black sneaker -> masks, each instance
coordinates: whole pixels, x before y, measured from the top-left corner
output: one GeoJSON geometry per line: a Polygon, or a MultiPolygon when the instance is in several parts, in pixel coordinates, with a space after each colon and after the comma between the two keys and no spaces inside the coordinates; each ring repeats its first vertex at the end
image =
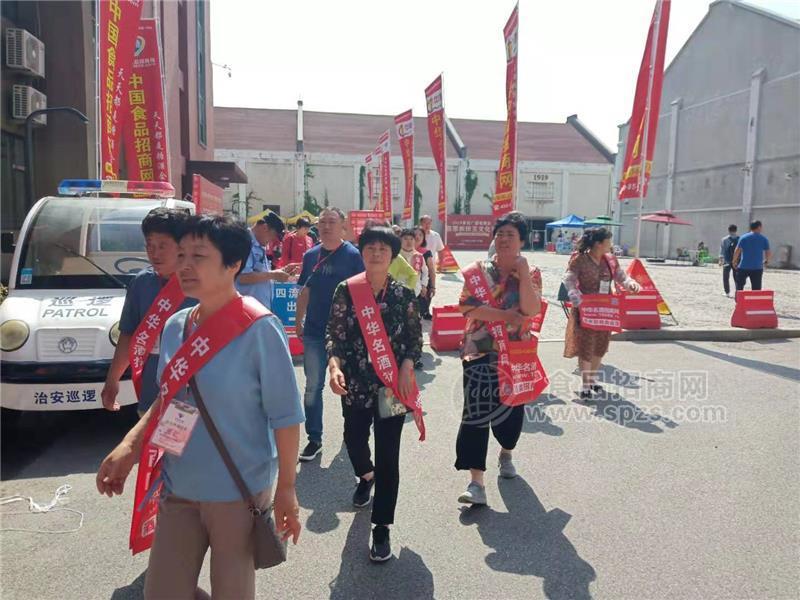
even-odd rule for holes
{"type": "Polygon", "coordinates": [[[321,453],[322,449],[322,444],[315,442],[309,442],[302,452],[300,453],[299,458],[299,462],[308,462],[312,460],[321,453]]]}
{"type": "Polygon", "coordinates": [[[372,488],[374,484],[374,478],[368,481],[362,478],[359,478],[359,482],[353,495],[353,506],[360,508],[366,506],[370,503],[370,497],[372,488]]]}
{"type": "Polygon", "coordinates": [[[414,367],[415,370],[422,370],[424,366],[422,361],[421,360],[415,362],[414,367]]]}
{"type": "Polygon", "coordinates": [[[586,404],[592,400],[592,390],[585,390],[578,393],[578,397],[576,402],[580,404],[586,404]]]}
{"type": "Polygon", "coordinates": [[[372,535],[372,543],[369,557],[372,562],[384,562],[390,559],[392,555],[390,539],[389,527],[382,525],[376,525],[373,530],[372,535]]]}
{"type": "Polygon", "coordinates": [[[605,393],[604,389],[601,385],[597,384],[593,384],[592,386],[591,384],[591,391],[592,391],[596,394],[601,395],[605,393]]]}

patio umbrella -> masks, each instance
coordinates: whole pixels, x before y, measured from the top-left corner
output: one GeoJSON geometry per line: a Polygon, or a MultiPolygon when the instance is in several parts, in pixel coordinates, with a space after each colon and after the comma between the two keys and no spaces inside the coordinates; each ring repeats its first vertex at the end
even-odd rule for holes
{"type": "Polygon", "coordinates": [[[660,224],[669,225],[683,225],[692,226],[692,223],[679,218],[669,211],[664,210],[642,217],[641,222],[652,222],[656,224],[656,231],[654,255],[658,259],[658,228],[660,224]]]}
{"type": "Polygon", "coordinates": [[[589,220],[585,221],[585,226],[593,226],[616,227],[620,227],[624,224],[613,220],[610,216],[606,215],[601,215],[589,220]]]}

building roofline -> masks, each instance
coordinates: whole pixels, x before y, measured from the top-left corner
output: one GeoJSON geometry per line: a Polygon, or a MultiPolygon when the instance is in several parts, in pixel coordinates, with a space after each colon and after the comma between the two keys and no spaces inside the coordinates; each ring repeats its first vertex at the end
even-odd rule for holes
{"type": "Polygon", "coordinates": [[[602,141],[587,128],[579,119],[577,114],[574,114],[567,117],[566,123],[572,125],[580,135],[586,139],[609,163],[615,163],[615,156],[602,141]]]}

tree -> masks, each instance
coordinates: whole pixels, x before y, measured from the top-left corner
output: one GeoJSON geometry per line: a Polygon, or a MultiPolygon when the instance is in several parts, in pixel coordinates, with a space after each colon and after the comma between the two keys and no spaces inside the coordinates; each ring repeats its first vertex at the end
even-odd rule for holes
{"type": "Polygon", "coordinates": [[[313,172],[310,166],[306,162],[304,170],[304,204],[303,209],[315,216],[319,215],[321,208],[315,197],[309,192],[309,180],[314,178],[313,172]]]}
{"type": "Polygon", "coordinates": [[[414,174],[414,189],[413,222],[418,223],[419,222],[420,212],[422,201],[422,193],[420,189],[417,184],[417,174],[414,174]]]}
{"type": "Polygon", "coordinates": [[[465,175],[465,188],[466,196],[464,202],[464,214],[469,215],[471,214],[471,201],[478,184],[478,175],[476,171],[467,168],[465,175]]]}
{"type": "Polygon", "coordinates": [[[359,171],[359,210],[364,210],[365,191],[365,187],[366,169],[365,165],[361,165],[359,171]]]}
{"type": "Polygon", "coordinates": [[[247,219],[250,215],[251,202],[255,201],[259,205],[263,205],[263,200],[259,197],[251,190],[247,194],[244,200],[240,200],[240,195],[238,192],[232,195],[231,208],[228,213],[236,217],[241,213],[242,204],[244,207],[244,211],[245,219],[247,219]]]}

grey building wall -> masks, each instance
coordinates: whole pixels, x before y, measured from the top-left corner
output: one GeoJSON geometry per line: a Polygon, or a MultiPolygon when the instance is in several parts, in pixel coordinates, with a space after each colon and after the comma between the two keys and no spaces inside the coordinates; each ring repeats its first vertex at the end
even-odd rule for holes
{"type": "MultiPolygon", "coordinates": [[[[751,219],[761,220],[774,252],[782,245],[794,247],[791,265],[800,264],[800,24],[730,0],[712,2],[707,15],[665,72],[652,176],[643,214],[666,208],[695,226],[660,228],[658,248],[655,241],[656,226],[645,223],[642,227],[642,255],[675,255],[679,247],[695,248],[701,240],[715,252],[730,223],[736,223],[742,233],[751,219]],[[748,142],[753,146],[752,162],[748,156],[748,142]]],[[[623,216],[622,241],[631,246],[635,245],[637,199],[615,207],[623,216]]],[[[628,126],[620,126],[618,162],[622,162],[628,126]]],[[[774,253],[773,264],[780,258],[774,253]]]]}

